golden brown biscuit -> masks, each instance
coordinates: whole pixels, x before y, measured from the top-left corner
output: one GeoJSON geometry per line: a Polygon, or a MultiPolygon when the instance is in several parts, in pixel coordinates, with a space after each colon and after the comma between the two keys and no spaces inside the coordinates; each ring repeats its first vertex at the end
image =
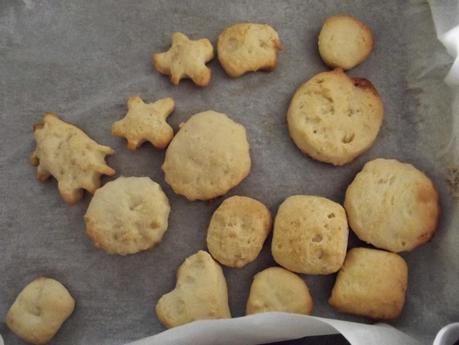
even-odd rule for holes
{"type": "Polygon", "coordinates": [[[178,85],[181,79],[186,78],[190,78],[197,85],[203,87],[209,84],[211,76],[211,70],[205,64],[214,57],[213,47],[208,39],[191,40],[184,34],[176,31],[172,36],[172,47],[166,52],[153,54],[153,64],[158,71],[163,74],[170,75],[170,80],[174,85],[178,85]]]}
{"type": "Polygon", "coordinates": [[[183,195],[190,200],[206,200],[221,196],[237,185],[250,173],[251,161],[248,142],[245,128],[224,114],[213,111],[206,111],[192,116],[184,123],[167,148],[165,159],[162,169],[165,174],[165,180],[177,194],[183,195]]]}
{"type": "Polygon", "coordinates": [[[246,307],[246,315],[272,311],[302,314],[312,314],[313,302],[306,283],[297,275],[289,271],[279,267],[271,267],[256,274],[252,283],[249,296],[246,307]]]}
{"type": "Polygon", "coordinates": [[[383,103],[378,93],[371,83],[364,79],[354,79],[349,77],[342,70],[338,69],[333,71],[319,73],[305,83],[295,92],[288,110],[287,119],[290,136],[301,151],[315,159],[335,165],[345,165],[367,150],[374,142],[381,126],[383,118],[383,103]]]}
{"type": "Polygon", "coordinates": [[[217,47],[219,60],[226,73],[232,77],[237,77],[249,72],[261,70],[273,70],[277,64],[277,54],[283,48],[277,32],[270,26],[265,24],[243,23],[238,23],[227,28],[219,35],[217,47]]]}
{"type": "Polygon", "coordinates": [[[213,214],[208,228],[207,239],[207,245],[210,253],[217,261],[224,265],[231,267],[242,267],[255,260],[259,254],[270,231],[272,222],[270,213],[266,206],[254,199],[242,196],[233,196],[223,201],[213,214]]]}
{"type": "Polygon", "coordinates": [[[339,67],[345,69],[350,69],[363,62],[369,55],[373,48],[373,38],[372,33],[368,27],[363,23],[355,18],[350,16],[331,16],[326,19],[320,32],[318,41],[319,53],[326,64],[332,67],[339,67]]]}
{"type": "Polygon", "coordinates": [[[128,104],[128,112],[124,118],[113,123],[112,128],[112,135],[126,138],[128,143],[128,148],[134,150],[141,146],[145,141],[149,141],[153,146],[159,149],[164,149],[172,139],[174,134],[172,127],[166,121],[167,117],[174,111],[174,102],[172,98],[164,98],[152,103],[144,103],[142,99],[137,96],[129,97],[128,104]]]}
{"type": "Polygon", "coordinates": [[[31,157],[32,164],[37,167],[37,179],[42,182],[52,176],[57,180],[59,192],[67,204],[74,204],[80,200],[83,194],[83,189],[93,194],[100,185],[101,175],[114,175],[115,171],[105,163],[105,156],[115,153],[110,147],[98,144],[77,127],[62,120],[54,113],[45,113],[42,122],[34,126],[34,135],[36,142],[36,148],[31,157]]]}
{"type": "Polygon", "coordinates": [[[39,277],[34,280],[25,287],[19,294],[6,315],[6,323],[11,330],[19,337],[25,341],[30,343],[39,345],[48,343],[58,331],[63,323],[73,312],[75,305],[75,301],[65,287],[57,281],[51,278],[39,277]]]}
{"type": "Polygon", "coordinates": [[[340,311],[347,313],[364,316],[374,319],[393,319],[398,317],[401,312],[404,305],[408,278],[408,268],[406,263],[403,258],[396,254],[380,250],[364,248],[353,248],[348,253],[344,264],[338,275],[329,300],[330,304],[340,311]]]}
{"type": "Polygon", "coordinates": [[[177,326],[197,320],[208,319],[212,319],[231,318],[228,302],[228,298],[226,282],[222,269],[212,258],[206,251],[200,251],[199,252],[187,258],[179,268],[177,274],[177,282],[174,290],[162,296],[159,300],[156,306],[156,313],[161,323],[165,326],[169,328],[177,326]]]}
{"type": "Polygon", "coordinates": [[[151,248],[160,242],[168,226],[168,219],[170,208],[168,199],[162,190],[161,186],[147,177],[120,177],[115,180],[108,182],[101,188],[97,190],[89,205],[84,218],[86,225],[86,232],[93,241],[95,245],[110,254],[118,254],[122,255],[133,254],[151,248]]]}
{"type": "Polygon", "coordinates": [[[330,274],[339,270],[343,264],[346,253],[348,237],[348,227],[344,208],[337,203],[322,197],[302,195],[296,195],[288,198],[280,205],[275,219],[272,243],[272,254],[275,261],[282,266],[297,273],[316,274],[330,274]]]}
{"type": "Polygon", "coordinates": [[[430,240],[435,232],[440,212],[438,193],[430,179],[423,173],[411,165],[391,159],[376,159],[366,163],[363,169],[357,175],[347,190],[344,204],[348,217],[350,226],[360,239],[377,247],[395,252],[409,251],[430,240]]]}

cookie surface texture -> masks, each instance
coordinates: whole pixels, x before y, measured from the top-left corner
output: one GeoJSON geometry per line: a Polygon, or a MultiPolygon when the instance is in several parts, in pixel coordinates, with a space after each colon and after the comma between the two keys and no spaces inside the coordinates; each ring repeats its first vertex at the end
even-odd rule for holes
{"type": "Polygon", "coordinates": [[[277,64],[277,58],[278,52],[283,48],[277,32],[270,26],[265,24],[243,23],[238,23],[227,28],[219,35],[217,47],[219,60],[226,73],[232,77],[237,77],[249,72],[254,72],[260,70],[273,70],[277,64]]]}
{"type": "Polygon", "coordinates": [[[275,262],[293,272],[309,274],[330,274],[338,271],[342,266],[346,253],[348,238],[348,227],[344,208],[337,203],[322,197],[303,195],[295,195],[286,199],[279,207],[274,223],[272,246],[272,254],[275,262]]]}
{"type": "Polygon", "coordinates": [[[161,323],[165,326],[169,328],[177,326],[197,320],[231,318],[228,302],[228,298],[226,281],[221,268],[206,251],[199,251],[199,252],[187,258],[179,268],[177,274],[177,282],[174,290],[162,296],[159,300],[156,306],[156,313],[161,323]]]}
{"type": "Polygon", "coordinates": [[[156,69],[161,73],[170,76],[170,80],[174,85],[178,85],[181,79],[185,78],[189,78],[197,85],[203,87],[209,84],[211,77],[211,70],[205,64],[214,57],[213,47],[208,39],[191,40],[183,33],[177,32],[172,34],[172,43],[171,48],[166,52],[153,54],[153,63],[156,69]]]}
{"type": "Polygon", "coordinates": [[[256,259],[259,254],[270,231],[272,222],[270,213],[266,206],[254,199],[242,196],[233,196],[223,201],[213,214],[208,228],[207,239],[207,245],[210,253],[217,261],[224,265],[231,267],[242,267],[256,259]]]}
{"type": "Polygon", "coordinates": [[[252,283],[249,296],[247,303],[246,310],[246,315],[265,312],[284,312],[311,315],[313,307],[313,302],[308,288],[305,282],[297,275],[289,271],[279,267],[271,267],[256,274],[252,283]]]}
{"type": "Polygon", "coordinates": [[[290,136],[302,152],[317,160],[335,165],[343,165],[350,162],[363,153],[372,145],[376,138],[383,120],[383,103],[378,93],[371,83],[364,79],[354,79],[349,77],[342,70],[338,69],[333,71],[319,73],[299,87],[292,99],[288,110],[287,119],[290,136]]]}
{"type": "Polygon", "coordinates": [[[172,98],[164,98],[152,103],[146,103],[138,96],[129,97],[128,104],[128,112],[124,118],[112,124],[112,135],[120,137],[125,137],[127,140],[127,145],[129,149],[134,150],[141,146],[146,141],[150,142],[155,147],[159,149],[164,149],[172,139],[174,134],[172,127],[166,121],[167,117],[174,111],[174,102],[172,98]]]}
{"type": "Polygon", "coordinates": [[[368,57],[372,50],[374,44],[372,32],[365,24],[353,17],[349,16],[333,16],[327,18],[324,23],[320,32],[318,41],[319,51],[321,57],[325,63],[331,67],[339,67],[345,70],[350,69],[361,63],[368,57]]]}
{"type": "Polygon", "coordinates": [[[115,180],[107,183],[96,192],[89,205],[84,217],[86,225],[86,233],[91,238],[95,245],[110,254],[118,254],[122,255],[133,254],[151,248],[160,242],[168,226],[168,219],[170,208],[168,199],[162,190],[161,186],[147,177],[120,177],[115,180]]]}
{"type": "Polygon", "coordinates": [[[346,313],[364,316],[374,319],[393,319],[399,317],[405,302],[405,297],[408,281],[408,270],[407,265],[403,258],[396,254],[380,250],[365,248],[353,248],[348,253],[344,264],[338,275],[329,300],[329,303],[338,310],[346,313]]]}
{"type": "Polygon", "coordinates": [[[409,251],[430,240],[436,229],[440,212],[439,196],[431,180],[422,172],[411,165],[391,159],[376,159],[366,163],[362,171],[358,173],[347,189],[344,204],[348,216],[350,227],[361,240],[371,244],[378,248],[384,249],[394,252],[409,251]]]}
{"type": "Polygon", "coordinates": [[[31,157],[32,164],[37,167],[37,180],[44,181],[52,176],[57,180],[59,191],[64,201],[73,205],[83,197],[83,189],[93,194],[100,185],[101,175],[114,175],[115,171],[105,163],[105,157],[115,152],[109,147],[98,144],[77,127],[62,120],[54,113],[45,113],[42,122],[34,126],[34,137],[36,141],[36,148],[31,157]]]}
{"type": "Polygon", "coordinates": [[[6,323],[11,330],[19,337],[29,343],[39,345],[48,343],[58,331],[63,323],[73,312],[75,305],[75,301],[66,288],[59,282],[51,278],[39,277],[34,280],[25,287],[19,294],[6,315],[6,323]]]}
{"type": "Polygon", "coordinates": [[[237,185],[250,173],[251,161],[248,142],[245,128],[224,114],[213,111],[206,111],[192,116],[184,123],[167,148],[165,159],[162,169],[165,174],[165,180],[177,194],[183,195],[190,200],[208,200],[224,194],[237,185]]]}

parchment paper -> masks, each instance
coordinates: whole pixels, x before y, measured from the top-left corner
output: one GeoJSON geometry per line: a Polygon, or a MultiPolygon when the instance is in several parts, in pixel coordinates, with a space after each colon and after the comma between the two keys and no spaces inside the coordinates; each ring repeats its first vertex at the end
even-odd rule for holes
{"type": "MultiPolygon", "coordinates": [[[[249,177],[229,193],[252,196],[266,203],[274,214],[282,201],[291,194],[317,194],[342,203],[346,187],[366,161],[378,157],[395,158],[413,163],[430,175],[440,191],[443,211],[440,227],[432,242],[404,256],[410,268],[407,302],[402,315],[393,325],[427,344],[442,325],[459,319],[459,254],[458,213],[446,181],[454,152],[449,144],[452,136],[451,93],[443,81],[452,60],[436,38],[428,3],[421,1],[340,1],[167,1],[1,0],[0,5],[0,147],[0,268],[0,317],[4,316],[19,291],[37,275],[53,276],[67,286],[77,301],[77,309],[50,344],[121,344],[163,331],[154,313],[154,306],[159,297],[175,286],[175,270],[186,257],[205,247],[206,230],[210,216],[224,198],[208,202],[189,202],[175,195],[165,183],[160,167],[165,154],[148,145],[133,153],[128,151],[123,140],[110,136],[111,123],[125,115],[127,97],[137,94],[149,102],[170,95],[176,100],[176,109],[170,120],[175,129],[193,113],[209,109],[224,112],[247,127],[254,166],[249,177]],[[58,193],[55,181],[42,184],[35,180],[35,169],[29,165],[28,157],[33,149],[32,124],[38,122],[45,111],[54,111],[83,129],[94,139],[115,149],[117,153],[108,161],[120,176],[149,176],[162,185],[172,204],[169,229],[160,245],[151,251],[127,257],[110,256],[95,248],[84,233],[83,216],[91,196],[72,207],[65,205],[58,193]],[[351,14],[366,22],[375,31],[376,47],[369,59],[349,74],[370,79],[381,93],[385,106],[384,125],[374,146],[352,164],[338,168],[316,162],[304,156],[288,137],[285,115],[292,94],[302,82],[326,68],[317,53],[316,41],[323,19],[332,14],[351,14]],[[254,73],[233,80],[226,76],[216,60],[210,63],[213,73],[211,85],[203,90],[186,81],[176,88],[151,68],[150,54],[168,49],[171,32],[181,31],[195,38],[208,37],[213,43],[226,26],[239,21],[267,22],[277,29],[285,47],[276,70],[270,73],[254,73]]],[[[243,269],[224,269],[228,284],[232,316],[242,316],[252,277],[257,272],[274,264],[269,248],[270,237],[258,259],[243,269]]],[[[326,303],[335,277],[304,276],[315,301],[315,316],[362,322],[366,320],[337,313],[326,303]]],[[[7,345],[22,344],[1,322],[0,331],[7,345]]],[[[350,246],[361,245],[351,233],[350,246]]]]}

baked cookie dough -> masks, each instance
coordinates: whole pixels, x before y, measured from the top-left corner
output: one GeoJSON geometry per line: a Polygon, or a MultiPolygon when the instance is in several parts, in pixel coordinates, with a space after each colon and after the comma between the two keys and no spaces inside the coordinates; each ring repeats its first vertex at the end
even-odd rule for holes
{"type": "Polygon", "coordinates": [[[100,145],[90,138],[79,128],[62,120],[55,113],[45,113],[41,123],[34,125],[34,137],[36,141],[36,148],[31,156],[31,164],[37,167],[37,179],[42,182],[53,176],[57,181],[60,194],[66,203],[73,205],[83,197],[83,189],[92,193],[99,187],[101,175],[114,175],[115,171],[105,163],[105,156],[113,154],[113,150],[107,146],[100,145]]]}
{"type": "Polygon", "coordinates": [[[302,152],[317,160],[339,166],[350,162],[367,150],[375,141],[383,120],[383,103],[378,93],[371,83],[364,79],[357,79],[349,77],[340,68],[333,71],[319,73],[299,87],[293,97],[288,110],[287,119],[290,136],[302,152]]]}
{"type": "Polygon", "coordinates": [[[156,306],[156,313],[161,323],[168,328],[177,326],[197,320],[208,319],[212,319],[231,318],[228,302],[228,298],[226,281],[221,268],[206,251],[200,251],[199,252],[187,258],[179,268],[177,274],[177,282],[174,290],[162,296],[159,300],[156,306]]]}
{"type": "Polygon", "coordinates": [[[287,198],[279,207],[274,223],[272,246],[272,254],[275,262],[291,271],[299,273],[324,275],[336,272],[341,268],[345,258],[348,239],[348,227],[345,210],[341,205],[323,197],[303,195],[296,195],[287,198]]]}
{"type": "Polygon", "coordinates": [[[54,279],[43,277],[39,277],[34,280],[25,287],[19,294],[6,315],[6,323],[12,332],[25,341],[30,343],[39,345],[48,343],[58,331],[63,323],[73,312],[75,305],[75,301],[66,288],[60,283],[54,279]]]}
{"type": "Polygon", "coordinates": [[[277,32],[270,26],[265,24],[243,23],[238,23],[227,28],[219,35],[217,47],[218,53],[218,58],[223,68],[228,75],[232,77],[237,77],[249,72],[261,70],[273,70],[277,64],[277,54],[283,48],[277,32]]]}
{"type": "Polygon", "coordinates": [[[306,283],[297,275],[289,271],[279,267],[271,267],[256,274],[252,283],[249,296],[246,307],[246,315],[265,312],[284,312],[311,315],[313,307],[313,302],[306,283]]]}
{"type": "Polygon", "coordinates": [[[326,19],[320,32],[318,41],[319,51],[321,57],[325,63],[331,67],[339,67],[348,70],[363,62],[369,55],[373,48],[373,38],[372,33],[368,27],[363,23],[355,18],[350,16],[331,16],[326,19]]]}
{"type": "Polygon", "coordinates": [[[162,169],[165,174],[165,180],[171,186],[175,193],[185,196],[188,200],[206,200],[221,196],[237,185],[250,173],[251,161],[248,142],[245,128],[224,114],[213,111],[207,111],[193,115],[184,123],[167,148],[165,159],[162,169]]]}
{"type": "Polygon", "coordinates": [[[362,171],[358,173],[346,192],[344,205],[348,216],[350,227],[360,239],[377,247],[394,252],[409,251],[430,240],[436,229],[440,211],[438,194],[431,180],[422,172],[411,165],[391,159],[376,159],[366,163],[362,171]]]}
{"type": "Polygon", "coordinates": [[[120,177],[115,180],[108,182],[94,194],[84,217],[86,225],[86,232],[96,246],[111,254],[118,254],[122,255],[133,254],[150,248],[160,242],[168,226],[168,219],[170,208],[168,199],[162,190],[161,186],[147,177],[120,177]]]}
{"type": "Polygon", "coordinates": [[[268,235],[271,229],[272,219],[269,211],[265,205],[254,199],[242,196],[233,196],[223,201],[213,214],[208,228],[207,239],[207,244],[210,254],[219,262],[224,265],[231,267],[242,267],[255,260],[259,254],[268,235]]]}
{"type": "Polygon", "coordinates": [[[408,270],[407,265],[403,258],[396,254],[380,250],[364,248],[353,248],[348,253],[344,264],[338,275],[329,300],[329,303],[338,310],[346,313],[364,316],[374,319],[396,319],[400,314],[404,305],[408,279],[408,270]]]}

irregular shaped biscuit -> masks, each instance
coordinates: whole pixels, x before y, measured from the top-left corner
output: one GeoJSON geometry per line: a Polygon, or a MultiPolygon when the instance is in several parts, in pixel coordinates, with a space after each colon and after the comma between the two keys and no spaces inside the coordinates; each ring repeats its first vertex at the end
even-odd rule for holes
{"type": "Polygon", "coordinates": [[[248,142],[245,128],[232,120],[224,114],[213,111],[206,111],[192,116],[184,123],[167,148],[165,159],[162,169],[165,174],[165,180],[171,186],[175,193],[183,195],[190,200],[208,200],[223,195],[238,184],[250,173],[251,161],[248,142]]]}
{"type": "Polygon", "coordinates": [[[288,198],[280,205],[275,219],[272,243],[272,254],[275,261],[282,266],[294,272],[310,274],[330,274],[340,270],[345,258],[348,238],[348,227],[344,208],[337,203],[322,197],[302,195],[296,195],[288,198]]]}
{"type": "Polygon", "coordinates": [[[206,251],[199,251],[199,252],[187,258],[179,268],[177,274],[177,282],[174,290],[162,296],[159,300],[156,306],[156,313],[161,323],[165,326],[169,328],[177,326],[197,320],[208,319],[212,319],[231,318],[228,302],[228,298],[226,281],[221,268],[206,251]]]}
{"type": "Polygon", "coordinates": [[[360,239],[377,247],[395,252],[409,251],[430,240],[434,233],[438,222],[440,211],[438,194],[431,180],[423,173],[411,165],[390,159],[376,159],[366,163],[362,171],[358,173],[347,189],[344,205],[347,212],[350,226],[360,239]]]}
{"type": "Polygon", "coordinates": [[[320,32],[318,42],[320,56],[326,64],[332,67],[339,67],[345,69],[350,69],[363,62],[369,55],[373,48],[373,38],[372,33],[366,25],[355,18],[350,16],[331,16],[326,19],[320,32]]]}
{"type": "Polygon", "coordinates": [[[44,181],[52,175],[58,182],[58,189],[65,202],[73,205],[82,198],[83,193],[82,189],[86,190],[93,194],[100,185],[100,178],[102,174],[112,176],[116,172],[105,163],[105,156],[113,154],[113,150],[107,146],[100,145],[90,138],[81,130],[75,126],[65,122],[53,113],[45,113],[42,122],[34,126],[34,135],[37,146],[31,157],[32,164],[37,167],[37,180],[44,181]]]}
{"type": "Polygon", "coordinates": [[[270,213],[266,206],[254,199],[248,197],[238,196],[233,196],[223,201],[213,214],[208,229],[207,240],[207,244],[209,251],[214,258],[222,264],[231,267],[242,267],[255,260],[259,254],[266,239],[271,229],[272,222],[270,213]]]}
{"type": "Polygon", "coordinates": [[[396,254],[380,250],[365,248],[353,248],[348,253],[344,264],[338,275],[329,300],[330,304],[340,311],[347,313],[364,316],[374,319],[393,319],[398,317],[404,305],[408,278],[408,268],[406,263],[403,258],[396,254]]]}
{"type": "Polygon", "coordinates": [[[348,163],[367,150],[374,142],[381,126],[383,118],[383,103],[376,90],[370,82],[364,79],[352,79],[341,70],[337,70],[319,73],[301,86],[295,93],[288,110],[287,119],[290,136],[301,151],[315,159],[335,165],[342,165],[348,163]]]}
{"type": "Polygon", "coordinates": [[[227,28],[219,35],[217,47],[219,60],[226,73],[232,77],[237,77],[249,72],[261,70],[273,70],[277,64],[277,54],[283,48],[277,32],[270,26],[265,24],[243,23],[238,23],[227,28]]]}
{"type": "Polygon", "coordinates": [[[172,47],[166,52],[153,54],[153,64],[158,71],[163,74],[170,75],[170,80],[174,85],[178,85],[181,79],[186,78],[190,78],[197,85],[203,87],[209,84],[211,76],[211,70],[205,64],[214,57],[213,47],[208,39],[191,40],[183,33],[177,32],[172,34],[172,47]]]}
{"type": "Polygon", "coordinates": [[[115,122],[112,126],[112,133],[114,136],[125,137],[127,140],[129,149],[134,150],[141,146],[145,141],[149,141],[153,146],[159,149],[164,149],[172,139],[174,134],[172,127],[166,121],[167,117],[174,111],[174,102],[172,98],[164,98],[152,103],[145,104],[141,98],[137,96],[129,97],[128,104],[128,112],[123,119],[115,122]]]}
{"type": "Polygon", "coordinates": [[[271,267],[256,274],[252,283],[249,296],[246,307],[246,315],[272,311],[302,314],[312,314],[313,302],[306,283],[297,275],[289,271],[279,267],[271,267]]]}
{"type": "Polygon", "coordinates": [[[147,177],[121,177],[107,183],[94,194],[84,217],[86,225],[86,232],[96,246],[101,248],[110,254],[118,254],[123,255],[136,253],[150,248],[160,242],[168,226],[168,219],[170,208],[168,199],[162,190],[161,186],[147,177]]]}
{"type": "Polygon", "coordinates": [[[30,343],[39,345],[48,343],[58,331],[63,323],[73,312],[75,305],[75,301],[65,287],[57,281],[51,278],[39,277],[34,280],[25,287],[19,294],[6,315],[6,323],[11,330],[19,337],[25,341],[30,343]]]}

